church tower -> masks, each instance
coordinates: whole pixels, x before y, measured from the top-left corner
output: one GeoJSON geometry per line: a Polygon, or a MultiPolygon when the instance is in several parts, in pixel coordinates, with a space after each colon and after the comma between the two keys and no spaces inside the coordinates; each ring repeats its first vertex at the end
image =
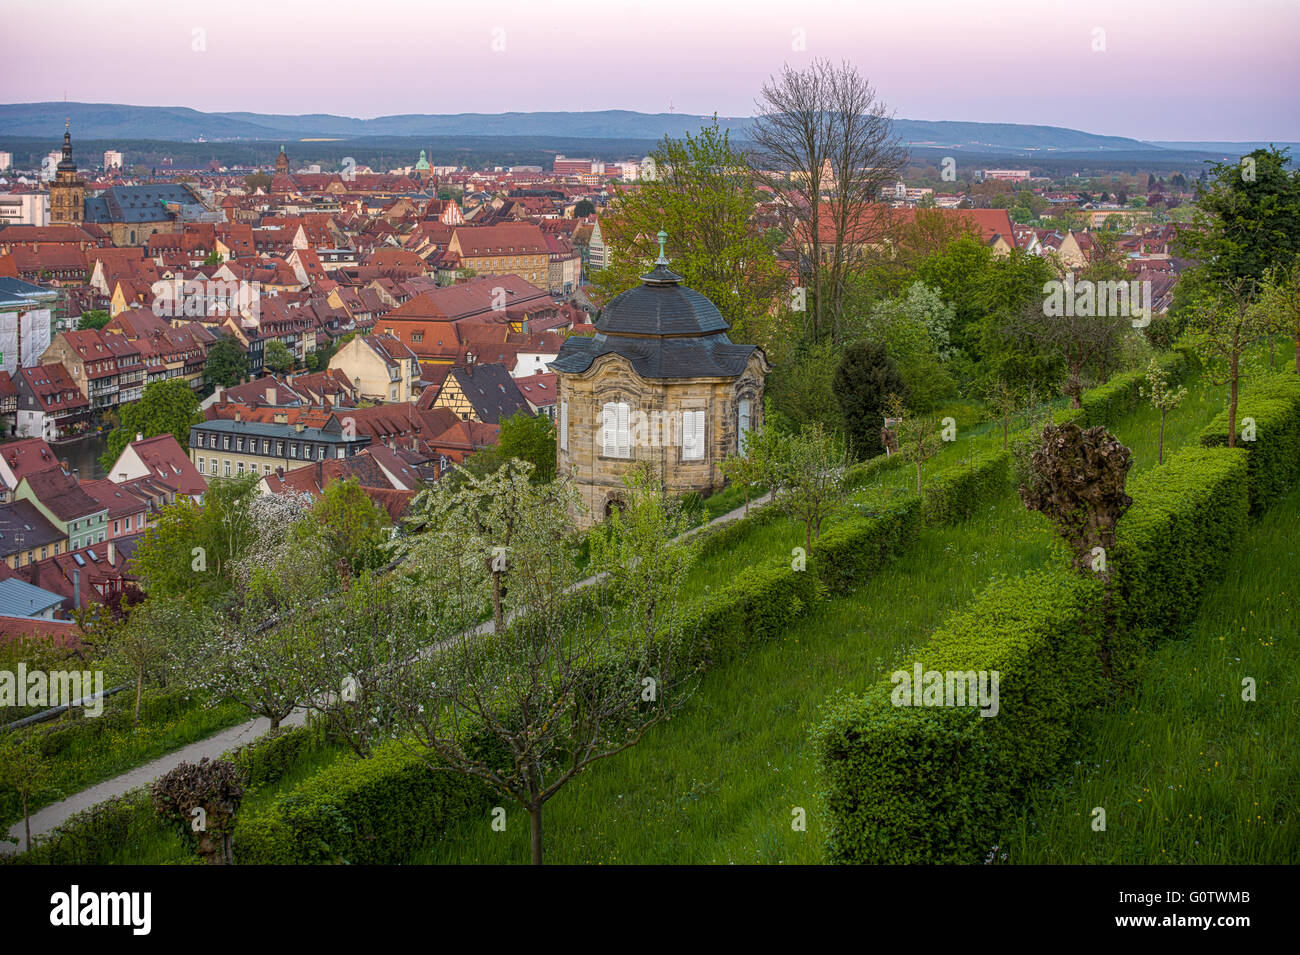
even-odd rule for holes
{"type": "Polygon", "coordinates": [[[70,121],[65,126],[65,132],[62,150],[62,158],[56,168],[56,179],[50,184],[50,223],[55,224],[81,224],[84,220],[85,182],[77,176],[77,166],[72,157],[72,148],[70,136],[70,121]]]}
{"type": "Polygon", "coordinates": [[[280,152],[277,156],[275,167],[276,174],[285,174],[289,173],[290,165],[284,146],[282,144],[280,152]]]}

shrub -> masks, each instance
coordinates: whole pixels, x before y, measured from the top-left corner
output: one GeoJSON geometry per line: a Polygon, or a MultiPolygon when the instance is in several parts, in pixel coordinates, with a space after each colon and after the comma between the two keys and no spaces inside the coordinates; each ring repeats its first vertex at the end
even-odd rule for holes
{"type": "Polygon", "coordinates": [[[883,514],[875,514],[842,521],[829,529],[814,543],[808,556],[812,568],[831,594],[847,594],[875,575],[886,562],[916,542],[921,526],[921,499],[913,495],[883,514]]]}
{"type": "Polygon", "coordinates": [[[395,741],[376,748],[368,760],[351,759],[329,766],[292,791],[281,795],[260,815],[237,821],[234,836],[235,861],[240,864],[317,864],[321,863],[392,864],[401,861],[409,852],[430,844],[445,832],[449,822],[487,804],[487,788],[477,781],[453,771],[432,770],[417,753],[395,741]]]}
{"type": "Polygon", "coordinates": [[[1109,556],[1125,624],[1156,637],[1181,633],[1196,616],[1205,589],[1217,579],[1238,534],[1244,529],[1247,512],[1246,451],[1189,447],[1176,452],[1161,466],[1136,475],[1128,490],[1134,502],[1117,527],[1115,552],[1109,556]]]}
{"type": "Polygon", "coordinates": [[[938,630],[918,658],[923,670],[996,671],[999,675],[997,716],[983,718],[976,707],[893,706],[890,683],[883,683],[865,695],[836,701],[813,733],[824,775],[831,821],[828,852],[831,861],[854,863],[968,863],[980,860],[1024,786],[1050,772],[1066,749],[1076,716],[1104,700],[1106,690],[1097,657],[1101,622],[1101,581],[1056,569],[993,584],[968,607],[938,630]]]}
{"type": "Polygon", "coordinates": [[[998,449],[981,452],[968,459],[943,469],[927,478],[923,491],[923,515],[926,526],[939,526],[953,524],[970,517],[975,511],[1006,493],[1009,487],[1012,457],[1009,452],[998,449]]]}
{"type": "MultiPolygon", "coordinates": [[[[1254,420],[1255,440],[1237,440],[1237,447],[1248,451],[1248,477],[1252,510],[1258,514],[1281,498],[1300,478],[1300,376],[1284,374],[1268,377],[1247,387],[1239,399],[1238,426],[1248,417],[1254,420]]],[[[1228,416],[1226,411],[1219,415],[1201,432],[1200,441],[1206,447],[1225,446],[1228,438],[1228,416]]]]}

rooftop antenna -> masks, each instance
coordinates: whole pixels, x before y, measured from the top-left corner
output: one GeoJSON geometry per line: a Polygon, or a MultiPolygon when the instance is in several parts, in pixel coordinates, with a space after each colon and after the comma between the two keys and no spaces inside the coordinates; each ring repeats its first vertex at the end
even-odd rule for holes
{"type": "Polygon", "coordinates": [[[671,99],[670,98],[669,113],[673,114],[675,110],[671,99]]]}

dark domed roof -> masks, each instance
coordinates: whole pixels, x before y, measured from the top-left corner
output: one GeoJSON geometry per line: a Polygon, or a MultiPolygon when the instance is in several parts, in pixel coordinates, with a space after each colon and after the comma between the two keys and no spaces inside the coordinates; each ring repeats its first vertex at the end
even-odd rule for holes
{"type": "Polygon", "coordinates": [[[681,285],[682,277],[670,270],[662,257],[653,271],[642,277],[642,285],[616,296],[602,311],[593,337],[576,336],[565,339],[555,360],[549,363],[550,370],[578,375],[588,370],[596,358],[614,353],[626,359],[640,377],[650,379],[736,377],[742,374],[756,346],[732,343],[726,333],[728,325],[716,306],[705,295],[681,285]]]}
{"type": "Polygon", "coordinates": [[[698,336],[724,331],[729,327],[718,309],[707,297],[682,285],[682,277],[660,263],[653,271],[642,277],[642,285],[620,294],[610,301],[595,324],[599,331],[612,334],[670,336],[698,336]]]}

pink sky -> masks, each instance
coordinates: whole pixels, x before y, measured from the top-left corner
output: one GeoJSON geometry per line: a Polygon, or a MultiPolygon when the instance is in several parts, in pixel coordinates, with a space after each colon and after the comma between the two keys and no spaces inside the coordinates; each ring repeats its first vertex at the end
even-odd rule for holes
{"type": "Polygon", "coordinates": [[[446,0],[230,0],[158,3],[133,0],[6,0],[1,22],[10,41],[0,67],[0,95],[8,102],[60,100],[186,106],[205,111],[321,112],[364,117],[390,114],[608,109],[749,115],[761,83],[785,61],[798,66],[816,55],[853,61],[900,117],[1055,125],[1144,139],[1300,141],[1300,4],[1292,0],[1127,0],[1066,4],[1050,0],[889,0],[807,0],[779,3],[768,0],[554,0],[450,2],[446,0]],[[1104,51],[1093,51],[1096,29],[1104,30],[1104,51]],[[204,51],[196,50],[195,30],[203,30],[204,51]],[[794,49],[801,30],[805,49],[794,49]]]}

